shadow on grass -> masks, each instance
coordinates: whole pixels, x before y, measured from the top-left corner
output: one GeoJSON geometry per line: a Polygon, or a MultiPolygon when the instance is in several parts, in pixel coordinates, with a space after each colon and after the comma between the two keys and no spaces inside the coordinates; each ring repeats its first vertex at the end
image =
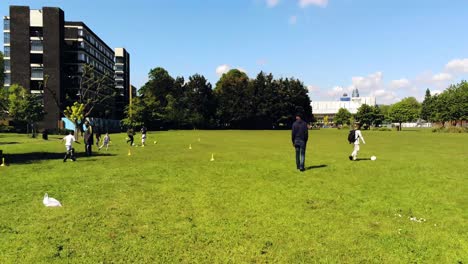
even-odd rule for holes
{"type": "MultiPolygon", "coordinates": [[[[30,153],[22,153],[8,154],[4,154],[7,164],[27,164],[47,160],[55,160],[62,161],[65,155],[65,152],[53,153],[55,152],[32,152],[30,153]]],[[[75,156],[78,161],[95,161],[94,157],[116,156],[115,154],[105,153],[98,153],[94,152],[93,155],[88,157],[85,153],[76,153],[75,156]]]]}
{"type": "Polygon", "coordinates": [[[320,164],[322,165],[318,165],[310,166],[306,167],[305,170],[309,170],[319,168],[323,168],[328,166],[324,164],[320,164]]]}
{"type": "Polygon", "coordinates": [[[369,160],[370,162],[371,158],[358,158],[355,160],[353,161],[360,161],[369,160]]]}
{"type": "Polygon", "coordinates": [[[0,146],[3,145],[18,144],[20,143],[18,142],[0,142],[0,146]]]}

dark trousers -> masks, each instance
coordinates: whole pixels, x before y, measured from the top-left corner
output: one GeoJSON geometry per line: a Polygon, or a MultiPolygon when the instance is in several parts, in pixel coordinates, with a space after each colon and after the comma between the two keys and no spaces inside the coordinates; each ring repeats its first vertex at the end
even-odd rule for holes
{"type": "Polygon", "coordinates": [[[87,156],[91,156],[92,154],[92,144],[86,144],[85,147],[85,151],[87,156]]]}
{"type": "Polygon", "coordinates": [[[304,169],[305,167],[305,159],[306,145],[304,141],[299,141],[299,140],[295,142],[296,159],[296,163],[297,169],[304,169]]]}
{"type": "Polygon", "coordinates": [[[133,135],[128,135],[129,140],[128,138],[127,143],[131,142],[130,143],[130,146],[132,146],[134,142],[134,138],[133,135]]]}

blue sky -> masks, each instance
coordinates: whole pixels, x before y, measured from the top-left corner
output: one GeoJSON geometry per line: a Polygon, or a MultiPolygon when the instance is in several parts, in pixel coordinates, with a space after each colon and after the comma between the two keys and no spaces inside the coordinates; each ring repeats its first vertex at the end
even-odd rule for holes
{"type": "Polygon", "coordinates": [[[0,4],[0,14],[8,15],[8,5],[28,5],[36,10],[44,6],[56,6],[62,8],[68,21],[83,21],[111,47],[124,47],[131,53],[131,82],[139,88],[146,82],[149,69],[160,66],[166,68],[172,76],[189,76],[196,73],[204,75],[214,86],[222,72],[231,68],[241,68],[253,79],[261,70],[273,73],[275,77],[297,77],[309,87],[312,100],[337,100],[340,95],[356,87],[360,90],[361,96],[375,95],[378,103],[391,103],[410,95],[422,100],[426,88],[440,92],[450,84],[468,78],[468,0],[462,0],[278,0],[185,0],[81,1],[3,0],[0,4]]]}

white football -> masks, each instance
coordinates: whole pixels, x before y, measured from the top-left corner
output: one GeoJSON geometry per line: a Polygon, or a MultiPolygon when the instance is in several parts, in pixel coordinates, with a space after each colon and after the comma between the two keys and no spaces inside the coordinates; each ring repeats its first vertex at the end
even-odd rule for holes
{"type": "Polygon", "coordinates": [[[376,156],[371,156],[371,160],[373,161],[376,160],[376,156]]]}

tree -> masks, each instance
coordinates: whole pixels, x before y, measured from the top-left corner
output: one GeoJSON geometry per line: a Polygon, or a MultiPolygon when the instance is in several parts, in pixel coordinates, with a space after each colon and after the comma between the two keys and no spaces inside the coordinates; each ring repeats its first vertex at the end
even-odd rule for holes
{"type": "Polygon", "coordinates": [[[129,127],[142,126],[145,122],[145,106],[143,101],[142,98],[138,97],[134,97],[133,99],[132,97],[132,102],[125,107],[124,114],[125,112],[125,117],[121,122],[124,126],[129,127]]]}
{"type": "Polygon", "coordinates": [[[403,122],[407,122],[416,120],[419,116],[421,107],[419,103],[414,97],[407,97],[391,106],[389,114],[392,121],[395,122],[399,123],[399,130],[401,130],[401,125],[403,122]]]}
{"type": "Polygon", "coordinates": [[[383,115],[382,111],[378,105],[372,107],[373,111],[372,116],[373,114],[373,125],[377,127],[381,125],[383,122],[385,118],[384,113],[383,115]]]}
{"type": "Polygon", "coordinates": [[[324,125],[328,125],[329,121],[329,117],[327,114],[326,117],[325,115],[323,119],[324,125]]]}
{"type": "Polygon", "coordinates": [[[251,115],[251,104],[248,87],[249,80],[246,74],[236,69],[233,69],[223,75],[217,83],[214,92],[219,104],[217,111],[217,115],[220,121],[221,127],[241,128],[245,128],[251,115]]]}
{"type": "Polygon", "coordinates": [[[31,129],[32,138],[36,135],[35,123],[40,121],[44,118],[45,114],[42,103],[39,97],[35,94],[31,94],[28,90],[21,86],[13,83],[10,87],[8,91],[8,112],[9,116],[16,120],[21,121],[25,121],[28,125],[27,130],[31,129]]]}
{"type": "Polygon", "coordinates": [[[189,81],[185,84],[186,96],[186,105],[188,113],[188,123],[195,127],[202,128],[206,128],[214,126],[215,122],[214,120],[216,108],[215,100],[211,84],[208,82],[204,76],[197,74],[189,77],[189,81]]]}
{"type": "Polygon", "coordinates": [[[260,72],[255,79],[251,80],[250,84],[252,95],[252,103],[253,121],[255,129],[271,129],[275,125],[275,121],[277,120],[275,112],[275,107],[279,102],[277,85],[274,84],[273,74],[267,74],[260,72]]]}
{"type": "Polygon", "coordinates": [[[334,120],[336,124],[341,125],[345,124],[349,125],[350,123],[350,119],[352,114],[346,109],[344,108],[340,108],[335,116],[334,120]]]}
{"type": "MultiPolygon", "coordinates": [[[[67,116],[64,111],[69,107],[74,107],[76,102],[79,105],[83,105],[83,118],[70,120],[74,123],[76,129],[82,132],[83,125],[87,117],[89,117],[97,113],[96,109],[104,109],[112,107],[113,103],[113,99],[117,93],[113,80],[114,79],[105,74],[101,74],[96,71],[92,65],[84,64],[81,76],[77,77],[78,81],[77,86],[68,88],[65,97],[65,101],[60,100],[56,92],[49,88],[48,89],[47,82],[48,76],[45,76],[43,86],[52,96],[56,104],[64,116],[67,116]]],[[[78,132],[74,135],[78,138],[78,132]]]]}
{"type": "Polygon", "coordinates": [[[462,81],[460,84],[452,85],[442,93],[447,94],[448,108],[448,115],[451,122],[452,120],[455,124],[457,121],[468,120],[468,82],[462,81]]]}
{"type": "MultiPolygon", "coordinates": [[[[81,103],[76,102],[71,106],[67,106],[63,112],[64,112],[65,117],[71,121],[75,124],[80,124],[84,120],[85,116],[85,105],[81,103]]],[[[78,135],[79,128],[75,125],[75,135],[78,135]]]]}
{"type": "Polygon", "coordinates": [[[365,129],[366,129],[373,124],[374,118],[374,108],[366,104],[364,104],[359,107],[357,112],[356,115],[356,120],[362,124],[365,129]]]}
{"type": "Polygon", "coordinates": [[[432,121],[431,119],[431,115],[433,111],[434,106],[433,101],[433,97],[432,99],[430,91],[428,88],[425,93],[425,97],[421,107],[421,111],[420,118],[427,121],[432,121]]]}
{"type": "Polygon", "coordinates": [[[274,107],[275,109],[276,123],[279,124],[280,123],[285,124],[289,127],[291,126],[295,119],[294,117],[297,112],[302,112],[303,118],[306,122],[311,122],[313,119],[311,104],[307,89],[302,82],[296,79],[292,78],[280,79],[275,81],[278,91],[277,98],[278,101],[274,107]]]}

